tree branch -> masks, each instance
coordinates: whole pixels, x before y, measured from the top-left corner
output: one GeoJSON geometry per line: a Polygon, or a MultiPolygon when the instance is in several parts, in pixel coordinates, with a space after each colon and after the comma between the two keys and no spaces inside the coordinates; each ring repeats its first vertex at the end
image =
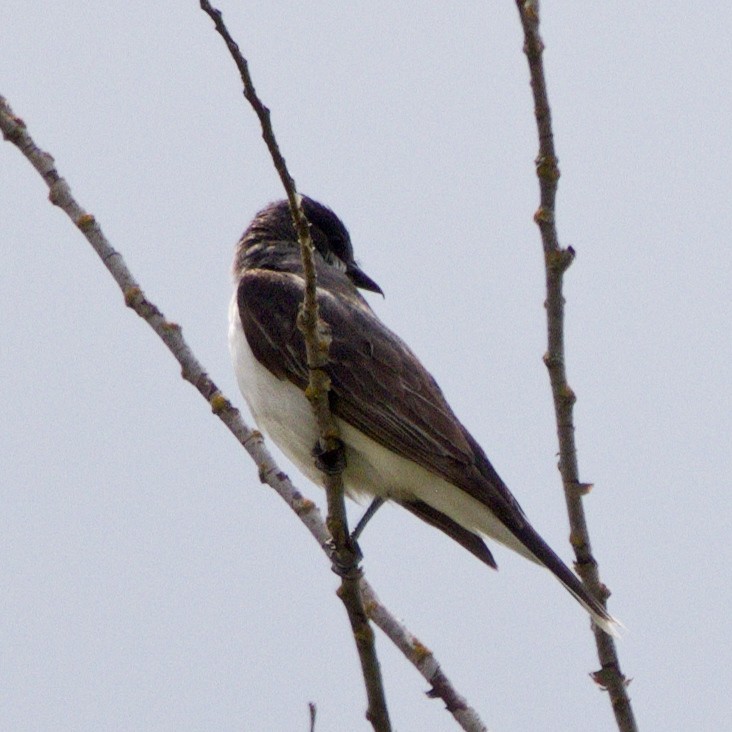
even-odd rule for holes
{"type": "MultiPolygon", "coordinates": [[[[123,293],[126,305],[134,310],[153,330],[164,343],[181,366],[181,376],[194,386],[210,405],[213,412],[246,450],[257,466],[261,480],[271,486],[298,517],[328,556],[332,554],[331,536],[317,506],[301,494],[275,462],[264,443],[261,433],[248,427],[237,410],[211,379],[184,339],[179,325],[166,319],[162,312],[148,298],[128,268],[121,254],[111,246],[94,217],[83,209],[72,195],[69,185],[56,170],[53,157],[36,146],[22,119],[16,116],[4,98],[0,95],[0,128],[5,139],[15,145],[37,171],[49,188],[51,202],[63,210],[89,242],[123,293]]],[[[406,637],[413,638],[382,604],[366,580],[361,578],[361,586],[368,614],[396,646],[400,648],[428,682],[432,684],[465,732],[478,732],[486,729],[482,724],[470,726],[462,719],[478,719],[477,713],[467,705],[461,708],[449,700],[462,698],[439,668],[431,653],[432,665],[426,664],[424,657],[409,649],[406,637]]]]}
{"type": "Polygon", "coordinates": [[[388,612],[366,580],[361,580],[361,591],[370,617],[395,644],[417,669],[431,686],[428,696],[432,698],[441,698],[450,712],[461,727],[468,732],[489,732],[476,712],[456,690],[442,670],[432,651],[426,646],[401,623],[388,612]]]}
{"type": "MultiPolygon", "coordinates": [[[[582,499],[591,487],[579,481],[577,453],[574,437],[573,408],[576,397],[567,380],[565,365],[563,275],[574,259],[575,251],[570,247],[562,249],[559,244],[555,218],[555,204],[559,171],[554,145],[550,111],[542,59],[544,45],[539,33],[539,0],[516,0],[524,35],[524,48],[530,71],[539,141],[539,153],[536,159],[536,169],[540,187],[540,206],[535,215],[535,220],[540,230],[545,260],[547,298],[545,305],[547,312],[548,346],[544,359],[549,374],[555,410],[560,453],[559,468],[562,478],[570,525],[570,542],[575,552],[577,570],[589,590],[605,604],[610,592],[600,579],[598,565],[593,555],[582,499]]],[[[621,732],[636,732],[637,728],[627,689],[628,682],[621,671],[614,639],[598,627],[594,626],[595,640],[602,668],[592,675],[595,681],[608,691],[618,727],[621,732]]]]}
{"type": "Polygon", "coordinates": [[[342,578],[338,594],[347,611],[358,651],[368,697],[367,718],[377,732],[390,732],[391,728],[379,662],[376,653],[374,635],[363,606],[359,585],[362,574],[359,552],[349,537],[342,473],[345,463],[344,449],[339,437],[339,430],[329,406],[330,378],[325,370],[329,359],[330,334],[327,324],[319,317],[317,297],[317,281],[314,260],[314,249],[301,199],[278,146],[272,126],[269,109],[258,98],[246,61],[225,25],[220,11],[213,8],[207,0],[201,0],[201,7],[212,19],[239,70],[246,98],[259,118],[263,137],[286,192],[300,246],[306,284],[303,302],[298,318],[298,326],[304,337],[309,371],[309,383],[306,394],[312,406],[319,430],[319,449],[322,455],[336,456],[330,462],[336,467],[322,470],[328,505],[327,525],[333,539],[334,550],[332,556],[334,570],[342,578]]]}

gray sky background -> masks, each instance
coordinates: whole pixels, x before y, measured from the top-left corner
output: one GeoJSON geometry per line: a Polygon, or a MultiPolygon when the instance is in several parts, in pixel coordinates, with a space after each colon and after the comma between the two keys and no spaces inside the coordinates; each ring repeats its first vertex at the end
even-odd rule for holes
{"type": "MultiPolygon", "coordinates": [[[[7,730],[306,730],[308,701],[318,704],[318,732],[368,729],[358,664],[334,577],[316,544],[271,490],[260,485],[253,463],[179,374],[177,365],[143,322],[124,307],[120,293],[84,239],[48,201],[45,185],[11,145],[0,146],[0,400],[0,728],[7,730]]],[[[732,12],[726,4],[544,2],[546,63],[561,171],[558,218],[561,240],[579,253],[566,279],[568,372],[575,392],[581,478],[596,485],[586,505],[601,574],[614,593],[609,607],[628,627],[619,649],[641,730],[719,730],[731,728],[730,369],[730,28],[732,12]]],[[[379,315],[415,349],[549,543],[570,560],[548,380],[541,358],[545,348],[543,264],[539,236],[531,218],[539,200],[533,165],[537,145],[520,26],[513,2],[222,2],[225,18],[244,51],[299,188],[333,207],[349,227],[360,262],[387,294],[370,300],[379,315]]],[[[151,299],[177,323],[218,384],[241,406],[226,348],[232,247],[255,211],[282,193],[225,47],[195,2],[8,2],[0,29],[0,89],[123,255],[151,299]]],[[[549,574],[497,547],[498,573],[489,572],[464,550],[395,508],[374,518],[362,541],[367,575],[387,605],[436,653],[446,672],[495,732],[533,730],[609,732],[615,729],[608,701],[587,676],[598,666],[585,614],[549,574]]],[[[401,732],[457,729],[413,668],[380,635],[378,641],[393,721],[401,732]]],[[[290,472],[306,493],[322,502],[322,494],[290,472]]]]}

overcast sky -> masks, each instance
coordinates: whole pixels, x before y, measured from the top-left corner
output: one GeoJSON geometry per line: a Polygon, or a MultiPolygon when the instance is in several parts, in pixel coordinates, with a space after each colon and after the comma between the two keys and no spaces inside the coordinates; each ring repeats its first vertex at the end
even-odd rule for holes
{"type": "MultiPolygon", "coordinates": [[[[318,704],[318,732],[366,731],[364,690],[336,579],[317,545],[274,493],[259,483],[255,466],[190,385],[164,347],[131,310],[85,240],[47,198],[47,188],[15,148],[0,145],[0,400],[0,728],[7,730],[307,730],[309,701],[318,704]]],[[[543,3],[546,66],[561,170],[557,217],[561,242],[578,250],[566,279],[568,371],[575,392],[580,478],[596,486],[585,503],[601,575],[613,591],[609,607],[628,627],[618,648],[641,730],[719,730],[732,728],[731,547],[730,128],[730,7],[672,2],[543,3]]],[[[545,351],[543,261],[533,217],[539,197],[533,166],[537,143],[520,26],[514,2],[222,2],[225,18],[247,57],[299,189],[333,207],[349,228],[360,264],[387,294],[369,298],[378,315],[415,349],[545,538],[570,562],[545,351]]],[[[0,27],[0,89],[124,257],[150,298],[176,323],[223,391],[241,406],[229,359],[226,320],[233,245],[255,212],[282,193],[229,55],[196,2],[7,2],[0,27]]],[[[367,575],[386,604],[425,642],[492,731],[610,732],[615,729],[609,703],[587,675],[599,667],[585,613],[548,573],[492,544],[501,571],[491,572],[458,546],[399,509],[382,509],[361,540],[367,575]]],[[[400,732],[457,729],[416,671],[378,634],[392,722],[400,732]]],[[[289,471],[306,494],[322,502],[322,493],[289,471]]]]}

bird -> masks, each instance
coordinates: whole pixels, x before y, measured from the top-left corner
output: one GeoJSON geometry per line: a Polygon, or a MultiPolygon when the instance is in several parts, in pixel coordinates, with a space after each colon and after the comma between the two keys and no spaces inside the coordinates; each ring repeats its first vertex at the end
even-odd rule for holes
{"type": "MultiPolygon", "coordinates": [[[[620,625],[534,529],[514,496],[495,470],[482,448],[454,414],[438,385],[410,348],[379,319],[360,291],[384,292],[357,264],[348,230],[332,209],[304,195],[300,198],[313,242],[319,313],[330,329],[331,341],[326,371],[330,379],[329,404],[339,430],[345,461],[342,477],[346,495],[355,499],[374,498],[374,508],[384,501],[394,502],[455,540],[487,566],[498,567],[484,539],[492,539],[549,570],[590,615],[596,626],[613,636],[620,625]]],[[[309,376],[304,339],[296,320],[304,297],[305,279],[300,250],[287,199],[271,203],[258,212],[237,243],[233,263],[234,292],[229,307],[229,348],[238,385],[257,425],[310,481],[323,486],[323,475],[313,456],[320,435],[306,392],[309,376]]]]}

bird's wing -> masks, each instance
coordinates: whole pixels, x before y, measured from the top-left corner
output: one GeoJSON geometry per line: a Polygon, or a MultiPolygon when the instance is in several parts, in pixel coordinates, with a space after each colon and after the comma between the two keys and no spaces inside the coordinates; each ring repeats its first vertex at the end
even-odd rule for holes
{"type": "MultiPolygon", "coordinates": [[[[390,450],[413,461],[465,491],[487,507],[513,531],[520,532],[528,523],[519,505],[493,468],[483,452],[451,410],[435,381],[407,346],[381,322],[343,274],[328,267],[318,272],[320,316],[330,326],[332,337],[327,370],[332,381],[331,406],[334,414],[390,450]]],[[[256,358],[279,378],[286,378],[302,389],[306,388],[308,377],[304,340],[296,325],[297,312],[302,301],[303,279],[297,274],[258,269],[243,273],[238,292],[238,304],[244,332],[256,358]]]]}

